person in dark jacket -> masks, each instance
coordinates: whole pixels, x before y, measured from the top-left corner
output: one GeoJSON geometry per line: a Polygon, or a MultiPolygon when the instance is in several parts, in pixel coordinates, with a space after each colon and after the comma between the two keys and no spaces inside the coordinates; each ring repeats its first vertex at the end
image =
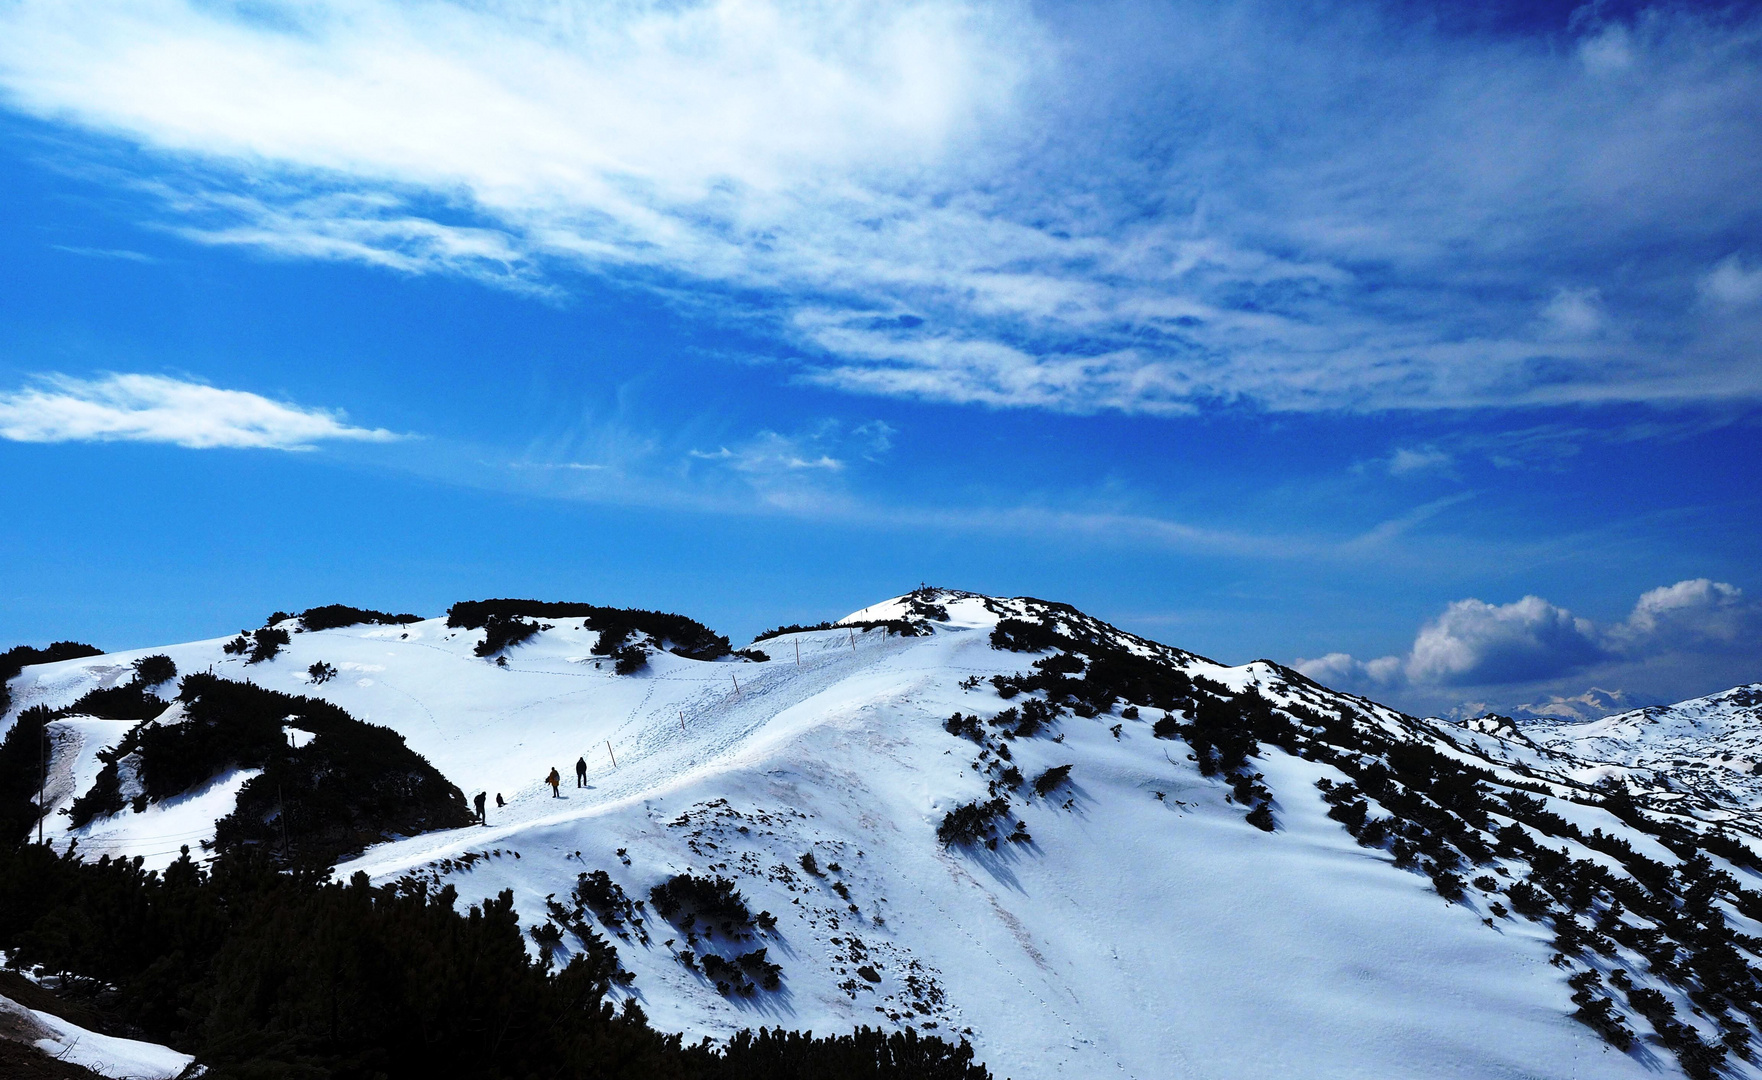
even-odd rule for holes
{"type": "Polygon", "coordinates": [[[587,764],[584,758],[578,758],[575,768],[578,783],[578,787],[586,787],[585,781],[587,770],[587,764]]]}
{"type": "Polygon", "coordinates": [[[560,797],[560,775],[557,769],[553,767],[544,781],[553,788],[553,797],[556,798],[560,797]]]}
{"type": "Polygon", "coordinates": [[[482,824],[487,824],[485,808],[487,795],[487,792],[480,792],[475,797],[474,802],[477,817],[482,824]]]}
{"type": "Polygon", "coordinates": [[[499,810],[500,809],[505,807],[505,801],[501,793],[497,793],[495,799],[496,804],[499,810]]]}

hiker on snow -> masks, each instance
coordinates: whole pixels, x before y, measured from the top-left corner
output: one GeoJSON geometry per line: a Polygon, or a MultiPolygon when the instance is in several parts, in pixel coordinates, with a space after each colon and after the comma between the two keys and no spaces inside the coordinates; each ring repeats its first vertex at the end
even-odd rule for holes
{"type": "Polygon", "coordinates": [[[586,787],[585,781],[587,770],[587,764],[584,758],[579,758],[575,766],[575,770],[577,778],[578,787],[586,787]]]}
{"type": "Polygon", "coordinates": [[[495,799],[498,809],[505,807],[505,802],[502,794],[498,792],[496,795],[495,799]]]}
{"type": "Polygon", "coordinates": [[[553,789],[553,797],[560,797],[560,774],[554,766],[545,780],[553,789]]]}
{"type": "Polygon", "coordinates": [[[475,796],[474,802],[477,816],[480,822],[486,825],[485,808],[487,793],[481,792],[475,796]]]}

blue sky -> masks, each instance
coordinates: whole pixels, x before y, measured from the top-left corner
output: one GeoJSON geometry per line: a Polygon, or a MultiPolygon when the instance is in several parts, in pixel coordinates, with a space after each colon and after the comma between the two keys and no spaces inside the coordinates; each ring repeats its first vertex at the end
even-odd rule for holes
{"type": "Polygon", "coordinates": [[[1236,662],[1266,655],[1413,710],[1511,708],[1601,689],[1661,701],[1762,678],[1762,468],[1762,18],[1753,6],[1023,3],[232,4],[145,0],[106,5],[10,3],[0,15],[0,641],[76,637],[114,648],[231,632],[275,610],[338,602],[432,613],[463,597],[527,595],[679,609],[739,638],[779,622],[831,617],[924,582],[1066,600],[1145,635],[1236,662]]]}

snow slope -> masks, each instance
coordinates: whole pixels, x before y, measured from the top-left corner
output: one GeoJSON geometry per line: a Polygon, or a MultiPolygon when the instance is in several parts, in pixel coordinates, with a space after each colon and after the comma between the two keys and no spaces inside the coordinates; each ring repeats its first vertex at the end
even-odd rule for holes
{"type": "Polygon", "coordinates": [[[50,1013],[26,1007],[0,995],[0,1037],[29,1043],[46,1054],[115,1080],[170,1080],[181,1075],[193,1061],[192,1057],[158,1044],[111,1036],[87,1030],[50,1013]]]}
{"type": "MultiPolygon", "coordinates": [[[[1152,737],[1157,711],[1063,717],[1046,736],[1011,741],[1011,763],[1030,781],[1052,766],[1072,765],[1069,783],[1010,805],[1031,841],[944,848],[935,831],[950,808],[989,797],[1005,763],[942,726],[952,712],[993,716],[1006,706],[988,680],[1027,670],[1034,656],[993,649],[989,632],[1004,615],[1049,615],[1039,602],[940,593],[947,621],[924,621],[922,637],[851,628],[792,633],[756,643],[771,660],[699,662],[659,652],[637,675],[616,676],[579,620],[561,619],[497,663],[472,655],[482,632],[449,630],[443,620],[298,633],[276,659],[255,666],[221,653],[222,639],[33,667],[12,683],[15,707],[67,704],[149,652],[167,652],[179,665],[332,700],[361,719],[393,728],[468,794],[491,794],[488,826],[430,833],[375,847],[337,871],[453,884],[467,900],[511,888],[527,924],[544,921],[546,897],[566,897],[581,872],[603,868],[634,899],[674,872],[726,875],[778,924],[758,942],[692,941],[651,913],[643,935],[613,937],[641,1005],[658,1028],[719,1037],[759,1024],[825,1032],[878,1023],[969,1037],[998,1077],[1635,1077],[1678,1072],[1673,1056],[1646,1043],[1623,1055],[1578,1022],[1547,931],[1529,920],[1492,918],[1484,890],[1447,905],[1424,874],[1395,866],[1388,851],[1360,846],[1328,812],[1315,782],[1347,779],[1336,767],[1264,745],[1253,765],[1273,793],[1277,832],[1256,830],[1224,781],[1199,774],[1185,742],[1152,737]],[[686,948],[732,954],[760,944],[784,971],[780,992],[729,996],[676,958],[686,948]],[[305,670],[323,660],[340,676],[312,686],[305,670]],[[566,778],[560,799],[541,780],[555,766],[566,778]],[[574,786],[576,758],[588,762],[586,787],[574,786]]],[[[1239,692],[1258,686],[1272,701],[1348,707],[1395,739],[1423,741],[1544,791],[1548,808],[1586,829],[1630,831],[1605,811],[1574,801],[1586,763],[1523,738],[1416,720],[1315,686],[1267,662],[1231,668],[1090,624],[1113,642],[1239,692]]],[[[61,836],[167,861],[148,807],[61,836]]],[[[854,613],[847,622],[911,617],[914,600],[906,596],[854,613]]],[[[1657,842],[1635,833],[1635,848],[1675,861],[1657,842]]],[[[1732,913],[1747,934],[1762,927],[1732,913]]]]}
{"type": "Polygon", "coordinates": [[[1681,788],[1748,809],[1762,809],[1762,682],[1667,706],[1647,707],[1583,723],[1526,722],[1523,731],[1539,745],[1591,761],[1609,762],[1666,776],[1681,788]]]}

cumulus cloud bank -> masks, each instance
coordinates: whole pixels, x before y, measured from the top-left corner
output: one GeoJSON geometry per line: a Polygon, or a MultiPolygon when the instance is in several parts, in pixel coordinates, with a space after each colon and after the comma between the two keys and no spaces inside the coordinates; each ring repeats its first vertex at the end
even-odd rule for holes
{"type": "Polygon", "coordinates": [[[1406,655],[1361,660],[1343,652],[1295,662],[1298,669],[1318,681],[1367,693],[1405,694],[1416,700],[1444,700],[1457,690],[1530,687],[1599,667],[1618,671],[1651,664],[1672,656],[1734,651],[1752,664],[1762,664],[1762,607],[1731,585],[1703,578],[1683,581],[1643,593],[1625,620],[1603,626],[1534,595],[1501,606],[1470,598],[1454,602],[1420,630],[1406,655]]]}
{"type": "Polygon", "coordinates": [[[340,413],[277,402],[253,393],[223,389],[160,375],[113,374],[89,381],[56,374],[40,378],[35,385],[0,395],[0,439],[35,443],[132,441],[174,444],[192,449],[249,448],[308,450],[320,441],[389,441],[399,437],[389,431],[348,426],[340,413]]]}
{"type": "Polygon", "coordinates": [[[1265,3],[1078,5],[1083,17],[1009,0],[701,0],[683,3],[261,2],[23,0],[0,9],[0,98],[12,109],[93,134],[91,154],[118,143],[148,151],[104,161],[156,200],[158,221],[201,243],[245,246],[289,258],[360,261],[401,273],[447,273],[559,298],[579,272],[660,289],[771,336],[805,379],[849,391],[1005,406],[1171,412],[1242,398],[1272,409],[1342,409],[1752,397],[1762,390],[1755,250],[1732,250],[1762,207],[1762,74],[1750,60],[1762,17],[1673,6],[1610,22],[1593,7],[1555,36],[1456,35],[1378,4],[1314,9],[1265,3]]]}

